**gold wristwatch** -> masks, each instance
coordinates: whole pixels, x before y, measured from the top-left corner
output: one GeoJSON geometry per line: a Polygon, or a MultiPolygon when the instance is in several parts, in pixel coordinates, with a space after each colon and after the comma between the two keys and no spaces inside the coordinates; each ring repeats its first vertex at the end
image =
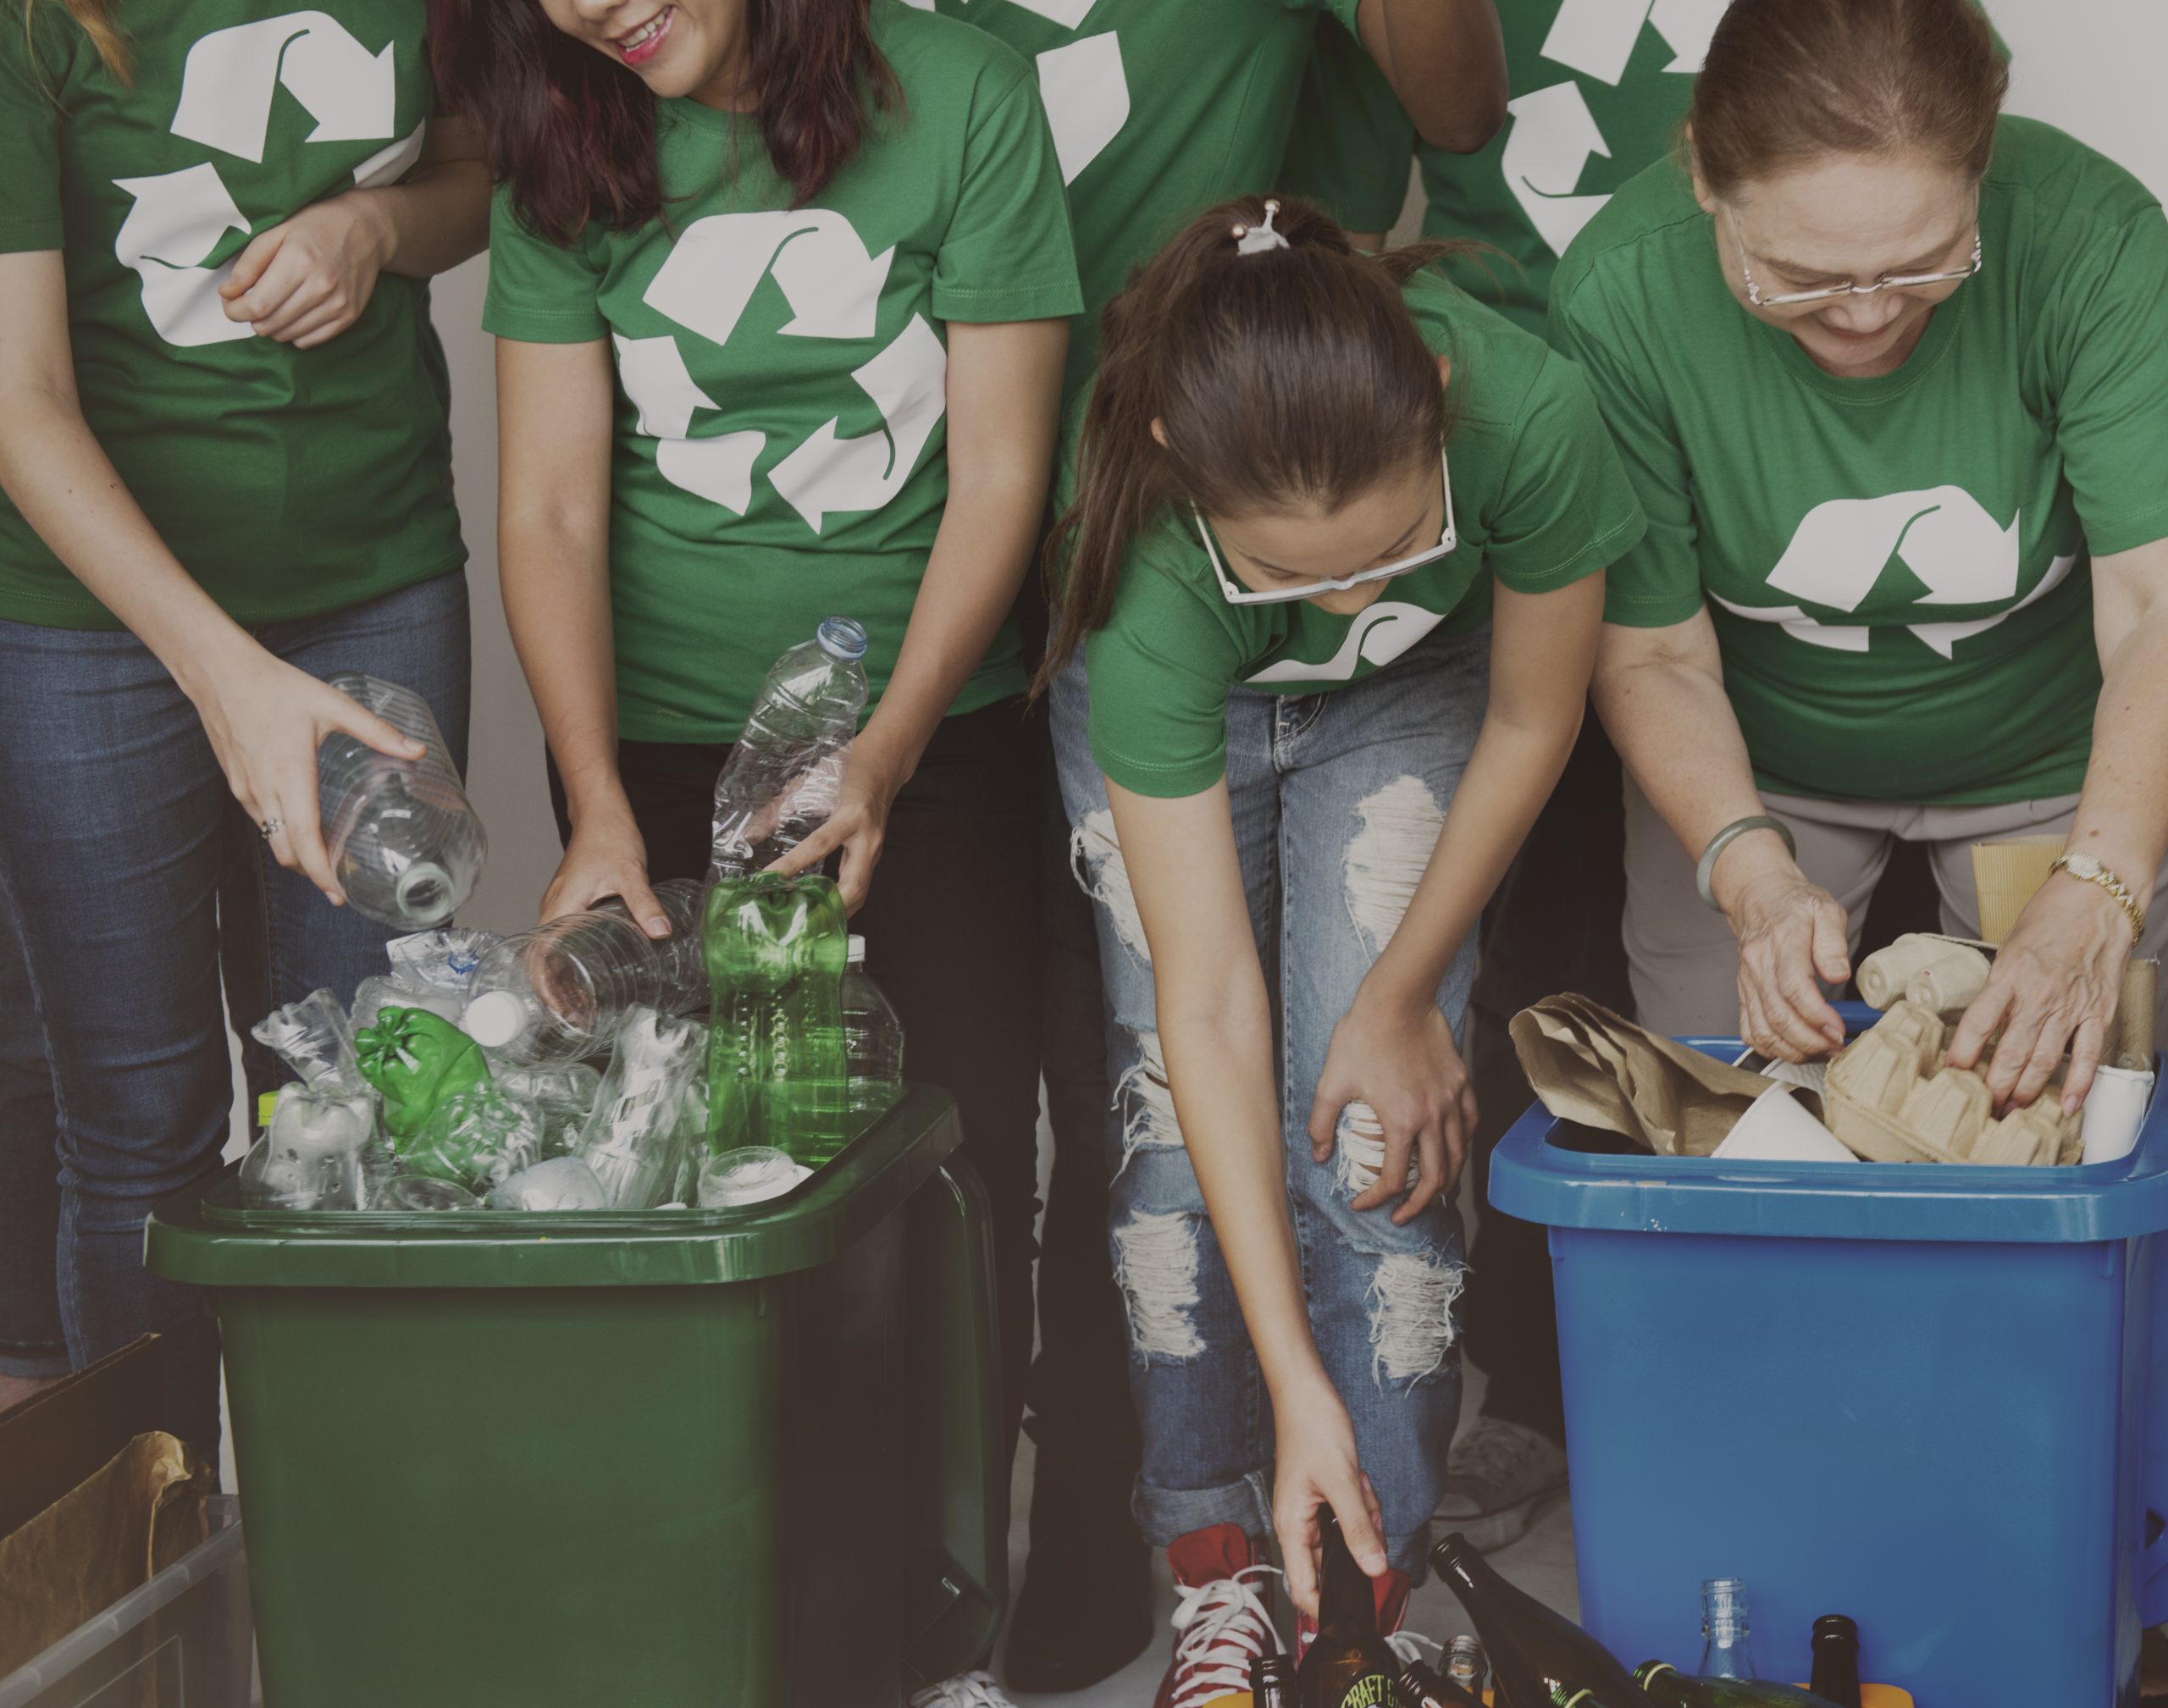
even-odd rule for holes
{"type": "Polygon", "coordinates": [[[2082,853],[2065,853],[2051,863],[2050,872],[2060,871],[2104,889],[2121,907],[2131,926],[2134,947],[2142,937],[2147,915],[2132,892],[2115,872],[2091,854],[2082,853]]]}

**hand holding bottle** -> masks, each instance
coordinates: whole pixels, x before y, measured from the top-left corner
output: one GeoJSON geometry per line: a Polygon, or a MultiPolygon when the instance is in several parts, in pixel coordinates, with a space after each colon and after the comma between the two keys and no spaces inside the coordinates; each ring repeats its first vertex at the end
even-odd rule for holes
{"type": "Polygon", "coordinates": [[[573,832],[540,905],[538,923],[545,923],[563,915],[589,909],[613,896],[621,898],[640,928],[651,938],[669,936],[670,922],[649,881],[644,841],[627,804],[582,811],[575,820],[573,832]]]}
{"type": "Polygon", "coordinates": [[[1368,1476],[1359,1468],[1352,1425],[1344,1406],[1321,1372],[1300,1394],[1273,1396],[1277,1448],[1273,1512],[1291,1598],[1300,1610],[1314,1617],[1318,1610],[1323,1538],[1317,1519],[1319,1505],[1328,1506],[1338,1519],[1349,1550],[1366,1576],[1375,1578],[1387,1570],[1381,1513],[1368,1476]]]}
{"type": "Polygon", "coordinates": [[[1332,1155],[1344,1108],[1359,1101],[1374,1111],[1383,1134],[1384,1160],[1374,1183],[1352,1202],[1353,1209],[1368,1212],[1405,1197],[1391,1218],[1395,1224],[1405,1224],[1455,1187],[1479,1113],[1470,1079],[1445,1017],[1428,992],[1409,1001],[1374,991],[1367,981],[1332,1034],[1308,1125],[1314,1158],[1321,1164],[1332,1155]],[[1419,1164],[1419,1178],[1409,1185],[1412,1158],[1419,1164]]]}
{"type": "Polygon", "coordinates": [[[878,745],[876,729],[871,726],[840,754],[841,776],[829,814],[799,843],[766,869],[784,876],[816,870],[832,851],[843,850],[837,882],[848,912],[854,914],[866,899],[873,872],[882,853],[889,811],[910,771],[878,745]]]}

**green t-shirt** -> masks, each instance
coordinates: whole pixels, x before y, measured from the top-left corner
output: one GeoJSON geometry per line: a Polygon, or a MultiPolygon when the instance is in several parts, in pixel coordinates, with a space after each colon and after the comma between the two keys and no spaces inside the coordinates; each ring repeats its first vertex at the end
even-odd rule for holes
{"type": "Polygon", "coordinates": [[[1319,202],[1351,232],[1386,232],[1397,224],[1408,198],[1413,126],[1385,75],[1357,39],[1342,29],[1320,26],[1306,74],[1276,188],[1319,202]]]}
{"type": "Polygon", "coordinates": [[[1790,335],[1745,312],[1720,274],[1711,227],[1678,165],[1662,162],[1623,187],[1575,241],[1554,286],[1553,340],[1587,373],[1649,515],[1646,538],[1612,567],[1607,616],[1624,626],[1672,626],[1708,605],[1722,648],[1727,688],[1762,787],[1805,796],[1931,803],[1991,803],[2069,793],[2082,786],[2099,682],[2088,555],[2117,553],[2168,535],[2168,223],[2154,196],[2110,161],[2048,125],[2005,117],[1981,193],[1982,269],[1938,307],[1906,363],[1881,378],[1837,379],[1816,368],[1790,335]]]}
{"type": "MultiPolygon", "coordinates": [[[[223,609],[248,624],[339,611],[451,570],[465,560],[451,489],[447,379],[423,281],[384,273],[358,322],[328,343],[304,351],[262,337],[224,315],[217,289],[252,236],[345,190],[396,181],[418,157],[432,102],[423,44],[425,0],[317,0],[329,9],[289,10],[261,0],[130,0],[116,11],[132,51],[132,83],[115,77],[58,0],[36,0],[26,33],[19,3],[0,32],[0,252],[63,252],[74,370],[86,423],[166,544],[223,609]]],[[[56,558],[10,500],[0,495],[0,617],[50,627],[113,629],[121,625],[56,558]]]]}
{"type": "Polygon", "coordinates": [[[1299,695],[1329,692],[1391,663],[1439,627],[1470,627],[1488,616],[1491,579],[1519,593],[1550,592],[1603,568],[1640,537],[1644,523],[1632,489],[1583,377],[1546,345],[1434,274],[1411,279],[1403,295],[1431,350],[1453,360],[1447,401],[1455,423],[1447,449],[1458,546],[1449,556],[1385,583],[1384,594],[1355,616],[1336,616],[1306,601],[1235,606],[1221,596],[1188,513],[1165,515],[1131,548],[1109,623],[1087,638],[1092,751],[1104,774],[1135,793],[1178,798],[1206,790],[1225,773],[1226,701],[1232,685],[1299,695]]]}
{"type": "Polygon", "coordinates": [[[939,9],[988,31],[1035,62],[1075,219],[1085,314],[1072,330],[1064,398],[1073,399],[1097,367],[1099,314],[1137,266],[1148,260],[1195,214],[1220,201],[1273,189],[1321,11],[1353,30],[1358,0],[938,0],[939,9]]]}
{"type": "MultiPolygon", "coordinates": [[[[592,229],[568,248],[534,235],[499,193],[484,326],[501,337],[547,344],[611,339],[618,375],[610,548],[620,729],[628,738],[688,743],[734,741],[766,667],[832,612],[856,617],[869,631],[866,666],[877,699],[893,670],[946,502],[945,324],[1069,317],[1080,307],[1076,265],[1054,146],[1028,68],[997,41],[951,21],[875,0],[872,29],[903,97],[810,207],[799,207],[768,158],[755,120],[680,99],[660,103],[657,138],[667,215],[633,231],[592,229]]],[[[950,710],[969,711],[1025,687],[1020,639],[1007,624],[950,710]]]]}

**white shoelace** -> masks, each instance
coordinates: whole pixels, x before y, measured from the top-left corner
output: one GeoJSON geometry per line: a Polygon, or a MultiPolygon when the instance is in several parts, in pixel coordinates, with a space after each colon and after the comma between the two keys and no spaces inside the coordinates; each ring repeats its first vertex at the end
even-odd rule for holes
{"type": "Polygon", "coordinates": [[[993,1674],[983,1671],[975,1671],[940,1682],[912,1695],[910,1708],[1016,1708],[993,1674]]]}
{"type": "Polygon", "coordinates": [[[1255,1580],[1279,1574],[1277,1568],[1262,1564],[1247,1567],[1231,1577],[1182,1589],[1172,1623],[1183,1634],[1176,1647],[1176,1685],[1169,1708],[1201,1708],[1228,1694],[1249,1690],[1251,1663],[1261,1656],[1278,1651],[1278,1640],[1267,1607],[1253,1586],[1255,1580]]]}

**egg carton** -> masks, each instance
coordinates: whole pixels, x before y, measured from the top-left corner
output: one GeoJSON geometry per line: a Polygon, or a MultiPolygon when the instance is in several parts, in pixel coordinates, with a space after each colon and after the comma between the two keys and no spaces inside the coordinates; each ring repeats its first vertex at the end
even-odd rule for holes
{"type": "Polygon", "coordinates": [[[2031,1105],[1996,1119],[1992,1095],[1981,1072],[1944,1064],[1951,1029],[1934,1008],[1900,998],[1873,1028],[1854,1041],[1830,1065],[1824,1093],[1825,1121],[1834,1135],[1857,1154],[1870,1160],[2033,1166],[2076,1163],[2082,1154],[2081,1116],[2061,1112],[2060,1072],[2031,1105]]]}

